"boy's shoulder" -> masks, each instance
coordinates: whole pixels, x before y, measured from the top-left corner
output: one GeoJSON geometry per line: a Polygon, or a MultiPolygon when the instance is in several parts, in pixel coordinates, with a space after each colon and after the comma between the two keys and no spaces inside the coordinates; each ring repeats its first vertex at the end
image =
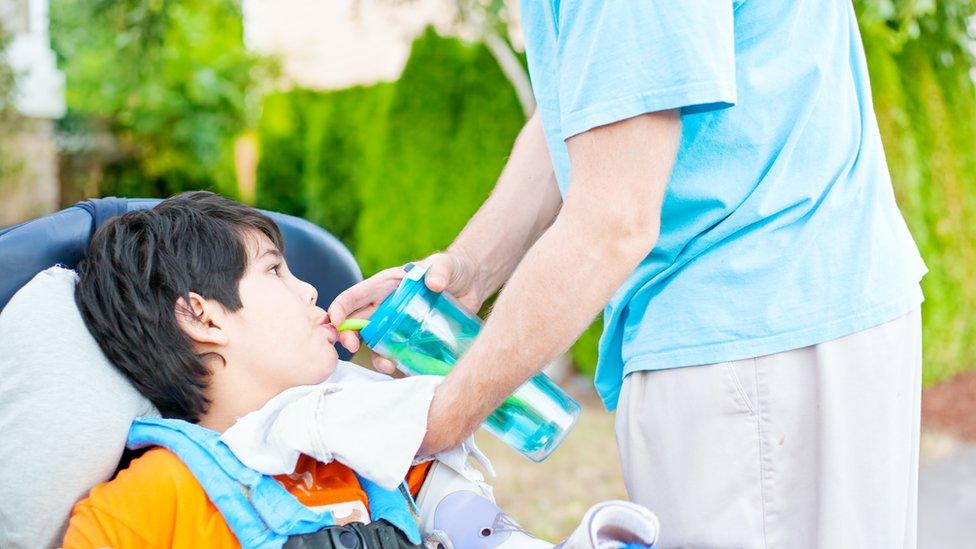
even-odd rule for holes
{"type": "Polygon", "coordinates": [[[154,446],[135,459],[113,479],[98,487],[103,489],[105,496],[120,496],[134,492],[151,499],[164,501],[199,494],[206,498],[203,488],[190,470],[176,454],[164,448],[154,446]]]}
{"type": "MultiPolygon", "coordinates": [[[[135,459],[112,480],[94,487],[86,498],[80,501],[74,508],[65,539],[65,547],[97,546],[102,543],[125,545],[125,541],[150,540],[155,544],[170,545],[179,541],[182,529],[209,524],[212,532],[214,519],[219,517],[219,513],[209,500],[206,493],[190,471],[175,454],[163,448],[155,447],[135,459]]],[[[226,534],[234,537],[225,525],[226,534]]]]}
{"type": "Polygon", "coordinates": [[[145,506],[151,506],[157,509],[171,502],[174,506],[178,500],[182,506],[184,498],[200,495],[206,500],[206,494],[191,472],[176,454],[164,448],[155,447],[149,449],[142,455],[132,460],[128,467],[120,471],[115,478],[94,488],[88,498],[97,504],[127,503],[134,497],[139,498],[145,506]]]}

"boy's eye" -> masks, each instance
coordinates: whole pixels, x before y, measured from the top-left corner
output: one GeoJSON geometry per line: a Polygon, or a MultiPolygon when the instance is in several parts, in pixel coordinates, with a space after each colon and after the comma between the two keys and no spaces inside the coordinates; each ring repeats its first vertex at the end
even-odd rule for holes
{"type": "Polygon", "coordinates": [[[275,264],[270,267],[269,271],[274,272],[275,274],[280,276],[280,270],[281,264],[275,264]]]}

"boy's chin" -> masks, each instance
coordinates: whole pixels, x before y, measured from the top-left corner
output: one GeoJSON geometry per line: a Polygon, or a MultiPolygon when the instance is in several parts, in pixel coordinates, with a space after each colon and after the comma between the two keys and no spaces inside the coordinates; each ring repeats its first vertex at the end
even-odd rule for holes
{"type": "Polygon", "coordinates": [[[322,364],[323,364],[321,370],[317,373],[322,377],[316,382],[319,383],[326,381],[336,371],[338,362],[338,356],[333,353],[330,357],[326,357],[322,364]]]}
{"type": "Polygon", "coordinates": [[[336,371],[338,359],[334,353],[332,356],[321,357],[315,360],[315,367],[308,369],[300,374],[300,376],[290,376],[290,387],[306,385],[317,385],[326,381],[336,371]]]}

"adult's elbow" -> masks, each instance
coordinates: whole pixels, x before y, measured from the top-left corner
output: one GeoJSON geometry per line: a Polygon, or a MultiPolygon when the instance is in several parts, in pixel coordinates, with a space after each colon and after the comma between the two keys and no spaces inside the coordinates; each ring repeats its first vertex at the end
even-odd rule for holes
{"type": "Polygon", "coordinates": [[[605,237],[615,251],[631,261],[638,262],[648,255],[656,244],[660,234],[660,222],[656,219],[633,219],[623,218],[609,223],[608,230],[609,234],[605,237]]]}
{"type": "Polygon", "coordinates": [[[578,234],[584,234],[589,243],[590,248],[605,256],[604,260],[637,264],[650,253],[656,244],[660,233],[660,220],[650,216],[629,215],[625,212],[607,212],[591,211],[590,215],[584,216],[576,222],[578,234]]]}

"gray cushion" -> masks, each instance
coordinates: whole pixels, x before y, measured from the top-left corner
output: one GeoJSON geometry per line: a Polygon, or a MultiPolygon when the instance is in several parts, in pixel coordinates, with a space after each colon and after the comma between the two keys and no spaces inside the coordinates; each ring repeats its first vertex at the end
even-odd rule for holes
{"type": "Polygon", "coordinates": [[[111,478],[122,454],[129,425],[134,417],[159,414],[108,361],[86,328],[73,297],[77,275],[73,271],[54,266],[36,275],[29,283],[19,290],[0,314],[0,547],[47,547],[59,544],[72,506],[96,484],[111,478]]]}

